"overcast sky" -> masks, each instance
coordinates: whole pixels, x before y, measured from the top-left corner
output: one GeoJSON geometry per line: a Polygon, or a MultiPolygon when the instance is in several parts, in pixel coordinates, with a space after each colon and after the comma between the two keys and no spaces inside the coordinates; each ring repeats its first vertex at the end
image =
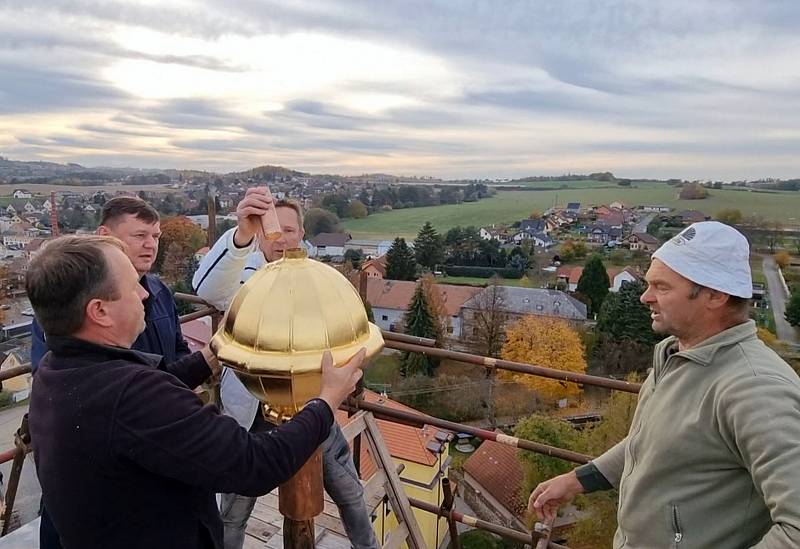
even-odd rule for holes
{"type": "Polygon", "coordinates": [[[351,174],[372,172],[449,177],[496,177],[610,171],[622,176],[731,179],[800,176],[800,2],[793,0],[544,1],[170,0],[117,1],[113,0],[0,0],[0,155],[21,160],[48,160],[96,166],[171,167],[232,171],[269,163],[306,171],[351,174]]]}

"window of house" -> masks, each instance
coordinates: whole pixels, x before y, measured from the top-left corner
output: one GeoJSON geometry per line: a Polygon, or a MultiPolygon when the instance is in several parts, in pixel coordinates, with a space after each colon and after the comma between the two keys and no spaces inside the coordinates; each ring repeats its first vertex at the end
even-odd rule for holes
{"type": "Polygon", "coordinates": [[[381,317],[383,321],[387,321],[388,319],[388,315],[382,315],[382,317],[381,317]]]}

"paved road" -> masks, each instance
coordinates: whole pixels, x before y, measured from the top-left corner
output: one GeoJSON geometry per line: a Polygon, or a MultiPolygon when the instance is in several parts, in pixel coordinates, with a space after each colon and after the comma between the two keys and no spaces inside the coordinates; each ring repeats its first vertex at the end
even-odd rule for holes
{"type": "Polygon", "coordinates": [[[788,297],[784,289],[779,277],[776,263],[771,256],[764,256],[762,263],[762,268],[767,281],[769,299],[775,319],[776,328],[778,339],[797,345],[800,344],[800,336],[797,329],[789,324],[784,317],[786,301],[788,297]]]}
{"type": "Polygon", "coordinates": [[[655,217],[658,214],[654,213],[650,213],[638,221],[634,227],[633,230],[634,233],[647,233],[647,228],[650,223],[655,217]]]}

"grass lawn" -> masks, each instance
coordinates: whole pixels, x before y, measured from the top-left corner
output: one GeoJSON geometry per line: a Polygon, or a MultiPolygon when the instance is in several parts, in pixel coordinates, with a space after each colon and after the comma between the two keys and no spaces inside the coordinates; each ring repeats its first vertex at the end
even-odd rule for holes
{"type": "Polygon", "coordinates": [[[381,354],[372,360],[364,374],[364,378],[366,386],[392,385],[401,379],[400,374],[400,357],[399,353],[393,353],[391,354],[381,354]]]}
{"type": "Polygon", "coordinates": [[[442,233],[455,226],[484,226],[496,223],[511,223],[527,217],[533,209],[544,211],[555,203],[563,207],[569,202],[579,202],[583,205],[592,204],[600,205],[619,200],[630,206],[645,204],[662,204],[679,209],[696,209],[712,216],[725,208],[738,208],[746,215],[758,214],[766,218],[779,219],[788,224],[800,223],[800,192],[752,192],[737,189],[709,190],[709,198],[701,200],[677,200],[677,190],[665,184],[651,183],[640,183],[633,187],[608,187],[606,183],[580,187],[572,183],[569,188],[539,191],[499,191],[496,196],[476,202],[397,210],[374,214],[362,219],[348,219],[343,222],[344,228],[356,238],[375,239],[390,239],[397,236],[412,240],[424,223],[430,221],[437,230],[442,233]]]}
{"type": "MultiPolygon", "coordinates": [[[[486,278],[472,277],[455,277],[443,276],[436,278],[436,282],[440,284],[466,285],[475,286],[485,286],[489,284],[490,279],[486,278]]],[[[504,286],[522,286],[523,280],[521,279],[500,279],[500,284],[504,286]]],[[[529,279],[528,284],[532,287],[529,279]]]]}

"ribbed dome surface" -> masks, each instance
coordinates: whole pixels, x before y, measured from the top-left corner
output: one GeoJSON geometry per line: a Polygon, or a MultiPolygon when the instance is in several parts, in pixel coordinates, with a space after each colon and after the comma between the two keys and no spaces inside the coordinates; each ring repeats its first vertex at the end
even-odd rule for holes
{"type": "Polygon", "coordinates": [[[239,290],[211,343],[212,350],[225,365],[234,369],[241,380],[258,399],[265,403],[274,420],[283,420],[297,412],[304,403],[318,394],[320,383],[320,362],[325,349],[331,350],[335,365],[341,365],[362,347],[366,347],[368,359],[377,354],[383,346],[383,339],[377,326],[369,323],[360,297],[348,280],[339,272],[327,265],[307,258],[304,250],[289,250],[281,260],[268,264],[255,273],[239,290]]]}

